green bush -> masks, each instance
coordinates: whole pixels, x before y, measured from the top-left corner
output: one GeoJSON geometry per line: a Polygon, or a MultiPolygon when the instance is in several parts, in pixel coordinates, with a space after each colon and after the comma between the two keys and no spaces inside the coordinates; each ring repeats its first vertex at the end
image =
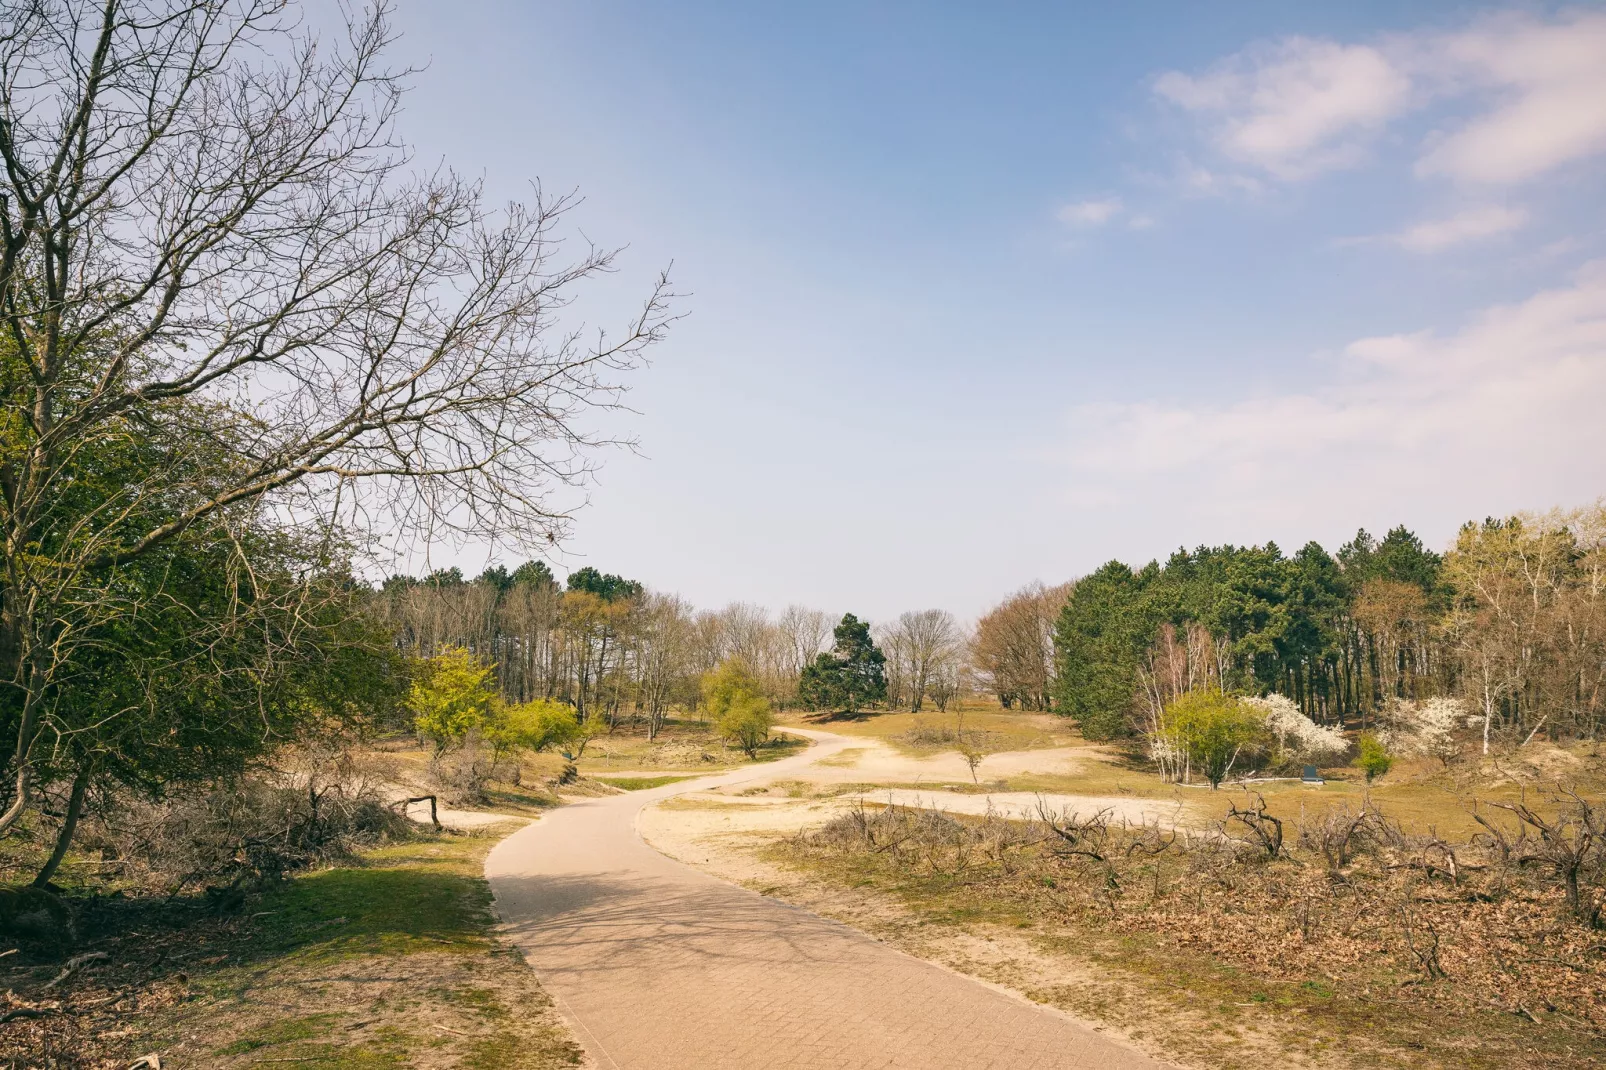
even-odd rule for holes
{"type": "Polygon", "coordinates": [[[1393,758],[1379,739],[1371,733],[1366,733],[1359,738],[1359,753],[1354,764],[1362,770],[1368,783],[1389,771],[1393,763],[1393,758]]]}
{"type": "Polygon", "coordinates": [[[1238,697],[1218,691],[1198,691],[1183,695],[1165,709],[1164,730],[1176,747],[1188,756],[1190,764],[1206,776],[1213,789],[1217,788],[1238,758],[1248,757],[1265,743],[1266,732],[1264,715],[1238,697]]]}

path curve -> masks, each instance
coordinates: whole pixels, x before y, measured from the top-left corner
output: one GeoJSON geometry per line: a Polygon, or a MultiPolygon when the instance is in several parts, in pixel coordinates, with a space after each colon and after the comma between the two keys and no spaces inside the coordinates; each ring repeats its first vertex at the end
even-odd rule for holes
{"type": "Polygon", "coordinates": [[[1164,1065],[1064,1015],[902,953],[842,925],[716,879],[658,853],[636,834],[636,816],[646,805],[686,792],[773,779],[836,753],[852,740],[829,733],[789,729],[816,742],[805,754],[656,789],[574,802],[545,816],[496,845],[485,867],[507,935],[521,949],[597,1064],[608,1070],[982,1070],[1164,1070],[1164,1065]]]}

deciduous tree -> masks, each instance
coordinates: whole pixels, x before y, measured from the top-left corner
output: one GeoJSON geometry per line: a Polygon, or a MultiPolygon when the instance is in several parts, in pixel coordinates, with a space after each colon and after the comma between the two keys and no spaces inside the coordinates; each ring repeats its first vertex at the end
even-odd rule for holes
{"type": "Polygon", "coordinates": [[[560,256],[558,238],[572,200],[535,191],[529,204],[489,209],[478,185],[443,169],[419,172],[398,140],[392,123],[405,75],[383,63],[392,33],[385,5],[352,15],[343,35],[320,41],[281,0],[41,0],[0,12],[0,348],[0,676],[6,744],[0,758],[10,782],[0,832],[29,810],[37,776],[53,776],[47,761],[80,638],[117,619],[133,629],[150,600],[122,598],[118,578],[187,536],[235,548],[241,573],[258,574],[252,543],[234,538],[246,515],[331,535],[359,521],[400,540],[492,532],[542,544],[562,533],[566,514],[552,490],[586,477],[589,438],[575,420],[584,408],[616,402],[613,374],[633,366],[669,323],[662,280],[618,334],[579,333],[560,316],[577,285],[613,266],[613,253],[595,247],[560,256]],[[155,446],[135,470],[87,495],[78,490],[86,464],[132,438],[155,446]]]}

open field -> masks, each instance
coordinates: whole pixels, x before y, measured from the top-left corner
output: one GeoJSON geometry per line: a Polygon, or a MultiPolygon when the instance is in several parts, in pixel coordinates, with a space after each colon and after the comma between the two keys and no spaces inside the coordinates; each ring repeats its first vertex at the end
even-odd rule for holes
{"type": "MultiPolygon", "coordinates": [[[[688,776],[722,772],[751,763],[741,749],[725,745],[712,725],[692,719],[671,720],[665,725],[655,740],[648,741],[644,727],[623,723],[614,731],[592,739],[575,765],[583,778],[604,779],[615,776],[688,776]]],[[[520,785],[494,780],[490,799],[499,809],[531,815],[559,803],[549,784],[560,775],[568,761],[554,750],[519,755],[518,761],[520,785]]],[[[382,744],[373,755],[389,780],[422,791],[429,791],[431,750],[408,736],[382,744]]],[[[799,737],[778,731],[759,749],[756,760],[767,763],[801,751],[806,745],[799,737]]]]}
{"type": "Polygon", "coordinates": [[[988,752],[1017,751],[1058,747],[1081,742],[1081,737],[1061,718],[1049,714],[1004,710],[997,703],[971,698],[964,703],[951,705],[945,714],[929,708],[917,714],[904,711],[862,711],[852,716],[836,715],[825,718],[792,710],[782,715],[780,723],[819,728],[842,735],[877,740],[911,756],[926,757],[952,749],[956,733],[960,728],[975,741],[979,749],[988,752]]]}

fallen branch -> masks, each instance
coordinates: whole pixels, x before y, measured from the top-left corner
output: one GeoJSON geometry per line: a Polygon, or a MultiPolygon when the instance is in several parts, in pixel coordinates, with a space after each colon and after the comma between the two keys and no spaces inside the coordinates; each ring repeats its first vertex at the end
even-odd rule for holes
{"type": "Polygon", "coordinates": [[[66,980],[83,966],[91,962],[108,959],[108,953],[101,951],[95,951],[82,954],[69,959],[60,973],[52,980],[42,987],[46,991],[54,988],[66,980]]]}
{"type": "Polygon", "coordinates": [[[404,814],[406,808],[415,803],[427,801],[430,805],[431,822],[437,831],[441,830],[442,826],[438,818],[437,803],[437,796],[433,795],[408,798],[399,803],[404,814]]]}
{"type": "Polygon", "coordinates": [[[0,1015],[0,1025],[19,1019],[35,1019],[55,1014],[67,1014],[71,1012],[58,1008],[17,1008],[0,1015]]]}

